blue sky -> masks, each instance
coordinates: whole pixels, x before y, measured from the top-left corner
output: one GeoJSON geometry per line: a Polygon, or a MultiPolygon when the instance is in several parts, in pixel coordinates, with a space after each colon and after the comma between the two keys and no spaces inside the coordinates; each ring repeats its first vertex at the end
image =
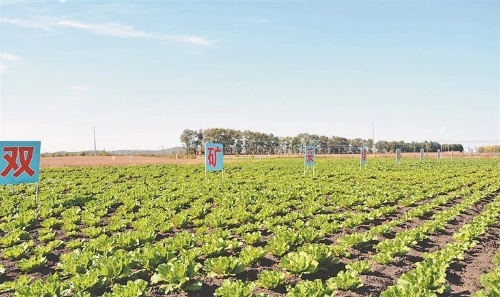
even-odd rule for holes
{"type": "Polygon", "coordinates": [[[372,138],[372,121],[376,140],[385,140],[462,142],[465,146],[500,143],[500,96],[499,92],[500,44],[499,1],[260,1],[253,3],[249,1],[42,1],[0,0],[0,52],[1,140],[42,140],[42,151],[93,149],[93,126],[96,126],[97,149],[156,149],[180,145],[179,136],[185,128],[195,129],[220,127],[251,130],[286,136],[305,132],[331,136],[372,138]]]}

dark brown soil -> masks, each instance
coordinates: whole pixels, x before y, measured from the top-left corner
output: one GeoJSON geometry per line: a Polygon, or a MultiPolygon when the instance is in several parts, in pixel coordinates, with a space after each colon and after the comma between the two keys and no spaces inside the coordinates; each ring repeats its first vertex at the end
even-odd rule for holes
{"type": "MultiPolygon", "coordinates": [[[[494,199],[492,197],[488,197],[481,200],[470,208],[467,212],[458,216],[448,223],[445,229],[435,233],[411,248],[409,252],[404,256],[396,257],[394,261],[388,264],[382,265],[374,263],[372,272],[362,276],[363,287],[353,292],[340,292],[335,296],[377,296],[389,286],[394,285],[402,274],[413,269],[414,264],[423,260],[422,255],[442,248],[448,243],[454,240],[452,235],[462,226],[468,223],[479,213],[484,210],[484,207],[494,199]]],[[[480,239],[482,243],[472,250],[468,252],[465,261],[455,262],[450,268],[448,272],[450,285],[455,281],[455,287],[452,286],[452,292],[458,293],[451,296],[471,296],[470,292],[475,292],[478,288],[478,279],[481,271],[484,271],[492,267],[491,260],[496,252],[499,252],[499,239],[500,227],[489,228],[491,230],[480,239]],[[484,247],[490,253],[485,253],[480,247],[484,247]]],[[[350,258],[354,260],[368,259],[370,253],[362,250],[358,251],[354,250],[350,258]]]]}
{"type": "Polygon", "coordinates": [[[496,254],[500,252],[500,227],[497,225],[489,228],[487,232],[478,238],[478,245],[465,253],[463,261],[455,261],[451,264],[447,273],[447,278],[448,284],[451,288],[451,296],[472,296],[473,293],[481,289],[479,278],[482,274],[490,270],[494,267],[492,260],[496,254]]]}

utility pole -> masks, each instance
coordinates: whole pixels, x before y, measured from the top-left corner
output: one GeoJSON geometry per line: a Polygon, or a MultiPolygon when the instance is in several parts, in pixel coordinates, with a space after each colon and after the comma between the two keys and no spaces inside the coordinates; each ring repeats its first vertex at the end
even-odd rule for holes
{"type": "Polygon", "coordinates": [[[371,124],[372,122],[372,143],[373,141],[372,146],[372,151],[374,155],[375,153],[375,145],[374,130],[374,124],[372,120],[371,124]]]}
{"type": "Polygon", "coordinates": [[[96,137],[95,130],[95,126],[93,126],[94,142],[94,156],[98,155],[97,154],[96,145],[96,137]]]}

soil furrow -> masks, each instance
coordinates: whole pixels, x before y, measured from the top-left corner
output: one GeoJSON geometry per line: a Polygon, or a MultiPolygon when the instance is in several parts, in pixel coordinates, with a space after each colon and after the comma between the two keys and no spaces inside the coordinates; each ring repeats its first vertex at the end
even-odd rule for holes
{"type": "Polygon", "coordinates": [[[496,254],[500,252],[500,227],[497,225],[489,228],[487,232],[478,238],[478,245],[464,254],[464,260],[460,261],[454,261],[447,270],[447,281],[452,291],[442,296],[472,296],[473,293],[481,289],[480,280],[480,276],[494,267],[492,260],[496,254]]]}
{"type": "MultiPolygon", "coordinates": [[[[436,232],[410,249],[406,255],[395,257],[393,262],[383,265],[375,263],[372,270],[374,271],[362,276],[364,286],[353,292],[341,292],[336,296],[377,296],[389,286],[394,285],[402,274],[409,271],[414,268],[414,264],[423,260],[422,256],[424,253],[431,252],[442,248],[448,243],[454,241],[453,234],[463,226],[468,223],[479,213],[484,210],[485,206],[494,199],[490,196],[482,199],[472,206],[464,213],[459,215],[449,222],[444,229],[436,232]]],[[[353,255],[355,259],[367,259],[366,252],[360,249],[359,254],[353,255]]]]}
{"type": "MultiPolygon", "coordinates": [[[[389,214],[376,219],[369,222],[364,223],[356,227],[349,229],[344,228],[339,232],[325,237],[324,242],[330,244],[337,244],[337,239],[346,235],[358,232],[364,232],[375,226],[382,225],[387,222],[396,220],[400,218],[411,209],[415,208],[417,206],[411,206],[407,207],[401,206],[403,207],[399,207],[395,213],[389,214]]],[[[408,223],[413,222],[417,226],[421,224],[421,222],[426,220],[432,216],[437,211],[437,209],[428,213],[422,218],[413,220],[408,223]]],[[[440,211],[450,207],[458,202],[462,198],[458,197],[452,199],[442,206],[440,206],[440,211]]],[[[423,200],[416,204],[418,206],[422,205],[438,197],[433,197],[423,200]]],[[[401,228],[394,230],[394,232],[398,232],[401,228]]]]}

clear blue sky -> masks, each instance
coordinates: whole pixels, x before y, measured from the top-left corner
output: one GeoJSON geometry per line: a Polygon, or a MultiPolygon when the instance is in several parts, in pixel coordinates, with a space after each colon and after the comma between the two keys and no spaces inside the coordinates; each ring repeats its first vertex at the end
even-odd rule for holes
{"type": "Polygon", "coordinates": [[[372,121],[376,140],[461,141],[466,146],[475,141],[492,140],[500,144],[499,46],[500,10],[498,1],[261,1],[254,3],[239,1],[42,1],[0,0],[1,140],[42,140],[42,151],[93,149],[93,125],[96,131],[98,149],[155,149],[180,145],[179,136],[185,128],[195,129],[220,127],[252,130],[284,136],[305,132],[333,136],[372,138],[372,121]]]}

